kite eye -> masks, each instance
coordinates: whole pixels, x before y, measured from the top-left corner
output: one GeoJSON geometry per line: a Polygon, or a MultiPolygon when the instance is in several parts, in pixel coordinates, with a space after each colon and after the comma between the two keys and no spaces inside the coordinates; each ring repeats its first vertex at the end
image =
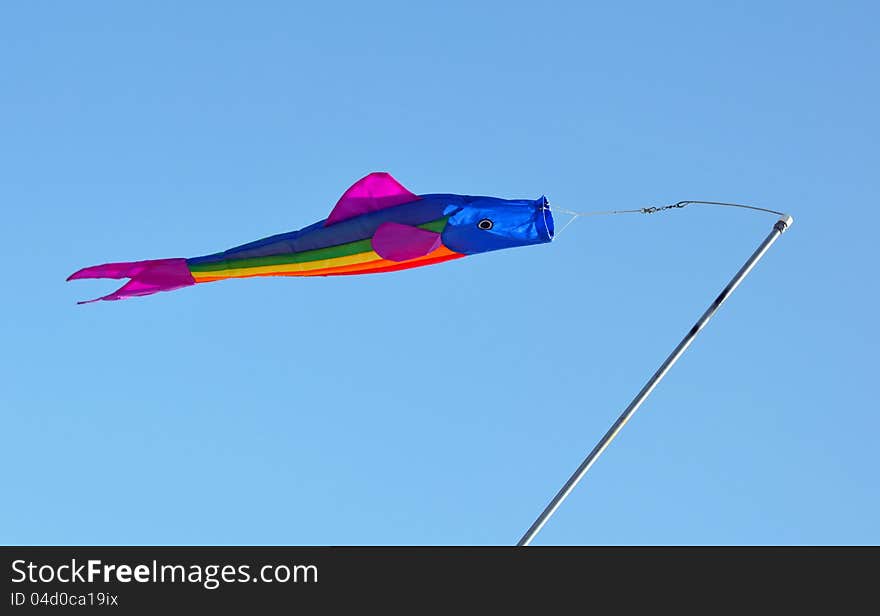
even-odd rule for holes
{"type": "Polygon", "coordinates": [[[483,219],[478,222],[478,228],[482,230],[491,230],[495,224],[491,220],[487,219],[483,219]]]}

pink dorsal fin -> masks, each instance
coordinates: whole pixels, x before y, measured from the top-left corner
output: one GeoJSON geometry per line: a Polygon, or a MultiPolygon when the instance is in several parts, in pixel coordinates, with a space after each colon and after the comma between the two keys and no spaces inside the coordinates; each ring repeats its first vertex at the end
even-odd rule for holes
{"type": "Polygon", "coordinates": [[[390,174],[383,172],[374,172],[361,179],[349,188],[338,201],[325,223],[326,226],[354,217],[420,199],[420,197],[412,193],[395,180],[390,174]]]}

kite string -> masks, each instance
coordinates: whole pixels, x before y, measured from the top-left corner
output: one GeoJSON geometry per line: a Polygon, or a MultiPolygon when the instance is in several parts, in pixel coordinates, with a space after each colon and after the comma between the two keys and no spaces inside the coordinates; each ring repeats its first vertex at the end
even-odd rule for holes
{"type": "Polygon", "coordinates": [[[565,229],[574,222],[577,218],[590,216],[607,215],[630,213],[640,213],[644,210],[639,209],[633,210],[614,210],[604,211],[582,212],[578,212],[559,207],[553,206],[551,211],[569,215],[571,217],[559,230],[554,233],[555,238],[560,236],[565,229]]]}
{"type": "Polygon", "coordinates": [[[557,238],[570,225],[578,218],[582,217],[602,215],[611,215],[635,213],[648,214],[652,214],[671,209],[681,209],[689,205],[704,205],[730,207],[740,208],[769,213],[781,216],[786,216],[783,212],[773,210],[744,204],[709,201],[687,200],[664,206],[653,206],[636,209],[580,212],[554,206],[552,210],[571,216],[561,229],[554,234],[557,238]]]}

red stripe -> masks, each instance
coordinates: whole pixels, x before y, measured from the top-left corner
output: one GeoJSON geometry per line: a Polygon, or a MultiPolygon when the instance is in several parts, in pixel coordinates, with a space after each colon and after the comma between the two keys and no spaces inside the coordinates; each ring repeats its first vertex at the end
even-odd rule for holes
{"type": "Polygon", "coordinates": [[[426,259],[413,262],[405,262],[393,265],[383,267],[343,272],[319,274],[322,276],[336,276],[390,272],[413,268],[428,265],[439,263],[463,257],[465,254],[457,254],[445,255],[430,259],[426,259]]]}

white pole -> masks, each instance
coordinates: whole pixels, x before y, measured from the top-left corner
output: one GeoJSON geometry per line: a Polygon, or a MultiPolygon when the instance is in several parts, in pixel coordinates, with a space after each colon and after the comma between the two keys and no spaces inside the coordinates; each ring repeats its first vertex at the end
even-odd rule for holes
{"type": "Polygon", "coordinates": [[[793,222],[792,216],[783,215],[774,225],[773,229],[736,274],[640,391],[576,470],[518,542],[518,546],[528,546],[549,519],[582,479],[594,463],[622,429],[657,385],[690,345],[698,334],[706,325],[718,309],[739,285],[770,247],[793,222]]]}

